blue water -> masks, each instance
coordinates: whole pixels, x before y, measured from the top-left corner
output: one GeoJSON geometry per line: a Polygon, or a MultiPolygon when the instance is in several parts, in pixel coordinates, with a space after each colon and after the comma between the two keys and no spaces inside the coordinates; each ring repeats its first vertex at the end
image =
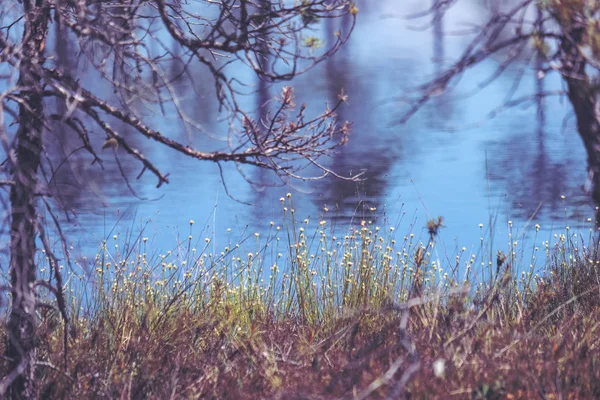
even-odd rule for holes
{"type": "MultiPolygon", "coordinates": [[[[189,236],[189,221],[194,219],[193,236],[201,245],[206,237],[211,238],[212,252],[219,252],[232,237],[268,231],[270,220],[281,225],[282,213],[281,197],[291,192],[298,220],[309,218],[316,224],[327,207],[326,217],[341,230],[364,219],[426,237],[424,226],[428,218],[445,217],[439,240],[449,254],[464,246],[475,252],[483,235],[505,250],[508,242],[508,220],[513,222],[514,238],[526,231],[532,244],[535,223],[542,226],[536,245],[567,225],[586,233],[591,225],[586,219],[593,216],[593,203],[581,188],[586,174],[586,156],[572,118],[563,123],[572,112],[567,99],[551,98],[544,104],[545,118],[540,121],[536,104],[507,109],[490,120],[486,115],[501,104],[523,65],[519,61],[501,77],[479,92],[477,85],[493,72],[499,61],[491,60],[466,73],[453,90],[433,99],[405,124],[398,123],[408,106],[401,98],[409,89],[435,74],[433,31],[410,29],[427,24],[427,20],[409,21],[400,17],[421,9],[422,1],[380,0],[375,7],[367,1],[358,2],[360,9],[356,28],[350,43],[334,58],[294,81],[298,104],[307,102],[312,113],[323,109],[326,101],[332,102],[342,87],[349,95],[348,104],[339,113],[340,118],[354,123],[349,143],[323,162],[342,176],[365,170],[363,182],[342,181],[330,176],[312,183],[292,182],[292,186],[270,186],[282,183],[268,172],[243,168],[249,178],[263,185],[249,185],[232,165],[224,167],[225,183],[232,197],[227,195],[216,164],[190,160],[140,139],[136,144],[170,177],[171,183],[156,190],[156,179],[147,173],[140,181],[131,180],[138,196],[155,200],[139,200],[131,195],[114,166],[86,181],[86,189],[73,189],[70,219],[65,226],[75,254],[92,256],[103,238],[136,231],[149,220],[144,232],[158,252],[172,248],[177,239],[189,236]]],[[[213,98],[213,83],[199,78],[196,92],[186,91],[185,109],[209,131],[222,134],[224,127],[213,98]]],[[[199,136],[188,138],[174,116],[150,115],[153,125],[171,137],[188,140],[198,148],[224,148],[225,144],[199,136]]],[[[444,27],[447,32],[461,28],[464,21],[483,21],[487,14],[472,2],[464,1],[445,16],[444,27]]],[[[443,38],[444,64],[449,66],[469,39],[464,36],[448,35],[443,38]]],[[[528,69],[513,97],[535,92],[536,84],[535,71],[528,69]]],[[[545,90],[561,90],[560,79],[553,75],[544,80],[545,90]]],[[[240,65],[229,71],[257,83],[247,69],[240,65]]],[[[248,96],[241,101],[249,108],[256,108],[256,96],[248,96]]],[[[276,96],[280,86],[271,87],[269,96],[276,96]]],[[[332,29],[322,24],[316,34],[332,29]]],[[[136,166],[129,175],[135,177],[140,168],[136,166]]],[[[111,159],[109,152],[103,153],[108,164],[111,159]]]]}

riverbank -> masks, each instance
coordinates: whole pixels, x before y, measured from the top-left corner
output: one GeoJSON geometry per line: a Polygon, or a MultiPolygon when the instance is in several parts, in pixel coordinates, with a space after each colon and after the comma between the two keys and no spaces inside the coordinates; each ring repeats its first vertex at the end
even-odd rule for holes
{"type": "MultiPolygon", "coordinates": [[[[396,228],[380,226],[366,220],[336,235],[327,220],[297,221],[290,197],[281,199],[285,214],[281,224],[272,223],[268,236],[250,235],[215,251],[209,238],[194,248],[194,221],[190,221],[190,235],[164,254],[154,253],[144,235],[106,238],[94,259],[80,261],[75,268],[63,268],[70,323],[66,333],[59,313],[53,307],[40,307],[38,333],[39,381],[42,398],[312,398],[482,398],[600,398],[600,265],[597,241],[565,230],[552,242],[522,249],[517,241],[497,252],[482,241],[474,255],[463,248],[450,255],[435,242],[444,220],[432,219],[420,234],[399,234],[396,228]],[[546,253],[547,265],[534,267],[537,252],[546,253]],[[72,273],[77,268],[88,273],[72,273]]],[[[40,301],[53,305],[50,295],[40,293],[40,301]]],[[[8,364],[3,359],[2,375],[8,364]]]]}

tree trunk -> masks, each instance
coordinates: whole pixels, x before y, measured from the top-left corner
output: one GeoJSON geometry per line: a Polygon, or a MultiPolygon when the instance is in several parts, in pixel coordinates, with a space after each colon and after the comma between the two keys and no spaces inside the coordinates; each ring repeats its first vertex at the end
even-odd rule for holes
{"type": "Polygon", "coordinates": [[[34,369],[35,365],[35,310],[36,302],[34,285],[36,278],[36,206],[37,176],[41,157],[43,122],[42,89],[39,69],[43,62],[43,50],[47,32],[48,20],[48,11],[41,0],[37,0],[34,5],[28,0],[24,1],[25,13],[22,58],[18,83],[21,90],[20,96],[22,100],[19,106],[19,125],[16,137],[13,182],[10,194],[11,214],[10,237],[10,270],[12,305],[7,327],[8,333],[7,355],[12,361],[13,373],[19,373],[10,388],[9,394],[11,398],[36,398],[34,369]]]}
{"type": "Polygon", "coordinates": [[[582,46],[585,32],[585,25],[581,24],[573,27],[567,31],[567,36],[561,41],[562,61],[562,71],[563,78],[567,85],[569,99],[573,107],[576,116],[578,131],[583,141],[587,154],[589,186],[595,203],[600,206],[600,117],[598,106],[597,94],[591,83],[585,69],[587,64],[578,47],[582,46]]]}

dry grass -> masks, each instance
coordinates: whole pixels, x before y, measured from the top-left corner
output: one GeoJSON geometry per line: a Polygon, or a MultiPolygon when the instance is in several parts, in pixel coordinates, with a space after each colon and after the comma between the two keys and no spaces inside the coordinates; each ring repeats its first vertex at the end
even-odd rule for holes
{"type": "Polygon", "coordinates": [[[89,279],[70,279],[72,325],[68,336],[68,365],[63,360],[63,325],[54,309],[40,311],[39,378],[40,398],[191,398],[274,399],[387,398],[571,399],[600,398],[600,271],[596,246],[585,246],[578,236],[559,235],[555,244],[544,243],[549,265],[538,277],[530,268],[518,270],[519,256],[512,246],[493,257],[482,249],[476,256],[459,250],[455,258],[446,258],[444,269],[434,257],[441,220],[432,221],[426,229],[426,240],[421,242],[412,234],[397,239],[393,228],[379,228],[366,221],[337,238],[324,222],[296,221],[289,197],[281,230],[273,223],[271,233],[264,239],[257,235],[239,244],[231,243],[219,254],[210,254],[208,240],[204,249],[192,249],[192,222],[189,239],[164,256],[149,257],[143,238],[112,250],[106,240],[94,262],[94,272],[89,279]],[[470,276],[470,267],[483,263],[477,282],[470,276]]]}

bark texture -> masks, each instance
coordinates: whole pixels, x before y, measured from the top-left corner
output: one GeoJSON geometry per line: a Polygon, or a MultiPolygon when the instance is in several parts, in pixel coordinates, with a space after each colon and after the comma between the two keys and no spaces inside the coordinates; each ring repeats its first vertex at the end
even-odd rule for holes
{"type": "Polygon", "coordinates": [[[562,75],[568,89],[568,97],[573,107],[577,123],[578,131],[583,141],[587,154],[589,183],[593,198],[596,204],[600,204],[600,115],[598,111],[598,101],[597,94],[586,72],[586,59],[582,56],[580,48],[584,43],[584,37],[586,29],[585,25],[570,27],[561,43],[562,59],[562,75]]]}
{"type": "Polygon", "coordinates": [[[19,126],[16,139],[15,151],[13,185],[10,192],[11,216],[10,237],[10,276],[12,288],[12,306],[8,324],[8,337],[7,354],[13,363],[13,372],[21,372],[12,383],[9,393],[10,398],[36,398],[35,377],[35,311],[36,301],[34,287],[36,279],[36,266],[35,262],[36,250],[37,223],[36,204],[37,176],[41,158],[43,123],[42,86],[38,67],[43,64],[43,53],[48,25],[48,14],[43,1],[39,0],[34,4],[26,1],[24,4],[26,8],[23,47],[24,56],[19,69],[19,85],[21,89],[23,102],[19,106],[19,126]]]}

